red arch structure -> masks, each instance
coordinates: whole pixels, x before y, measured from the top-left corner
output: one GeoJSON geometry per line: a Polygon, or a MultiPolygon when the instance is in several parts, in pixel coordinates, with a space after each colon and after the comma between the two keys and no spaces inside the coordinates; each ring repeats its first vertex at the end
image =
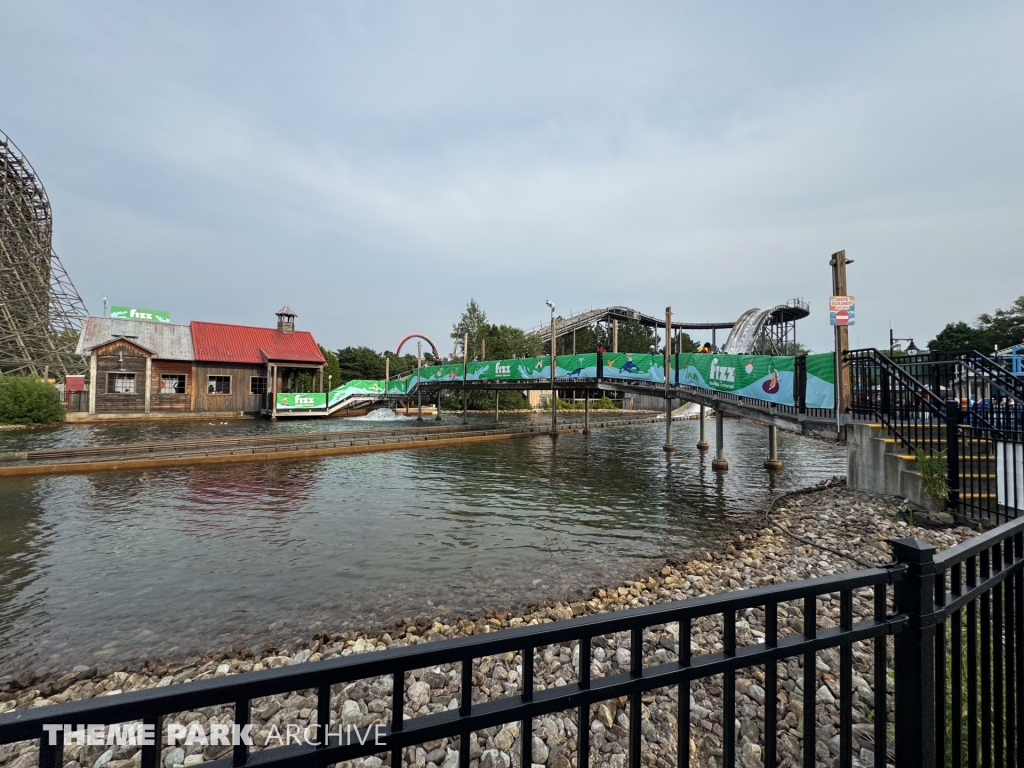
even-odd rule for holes
{"type": "Polygon", "coordinates": [[[395,352],[395,356],[399,356],[403,345],[409,340],[413,338],[419,338],[427,342],[430,346],[433,355],[435,359],[440,360],[441,357],[435,344],[425,334],[413,333],[402,338],[397,347],[395,352]]]}

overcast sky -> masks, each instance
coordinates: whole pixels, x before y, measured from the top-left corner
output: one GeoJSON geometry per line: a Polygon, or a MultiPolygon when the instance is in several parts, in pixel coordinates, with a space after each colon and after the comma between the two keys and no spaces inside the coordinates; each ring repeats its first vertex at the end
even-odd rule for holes
{"type": "Polygon", "coordinates": [[[529,327],[546,320],[549,297],[560,313],[621,303],[657,315],[672,304],[676,319],[729,321],[745,310],[803,296],[812,306],[799,337],[820,352],[831,348],[829,254],[845,247],[856,308],[855,346],[886,346],[889,322],[923,346],[948,320],[971,320],[1024,294],[1024,5],[988,3],[510,3],[0,2],[0,126],[23,150],[46,186],[53,208],[56,248],[91,312],[100,314],[104,294],[114,303],[169,310],[174,318],[272,325],[274,310],[287,303],[324,346],[391,347],[408,332],[425,332],[449,350],[451,325],[472,296],[493,321],[529,327]]]}

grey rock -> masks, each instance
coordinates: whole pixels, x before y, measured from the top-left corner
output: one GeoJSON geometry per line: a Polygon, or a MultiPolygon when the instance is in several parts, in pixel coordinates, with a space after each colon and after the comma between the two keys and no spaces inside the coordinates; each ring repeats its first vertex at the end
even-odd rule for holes
{"type": "Polygon", "coordinates": [[[429,703],[430,699],[431,688],[429,684],[423,681],[417,681],[409,686],[407,691],[410,702],[414,709],[418,709],[425,704],[429,703]]]}
{"type": "Polygon", "coordinates": [[[342,723],[346,725],[358,725],[362,718],[363,713],[358,702],[351,700],[345,700],[342,706],[341,713],[342,723]]]}
{"type": "Polygon", "coordinates": [[[491,749],[484,751],[480,761],[480,768],[511,768],[511,760],[510,755],[503,751],[496,749],[491,749]]]}
{"type": "Polygon", "coordinates": [[[170,768],[177,764],[183,764],[185,757],[184,749],[180,747],[175,747],[167,754],[163,761],[164,768],[170,768]]]}
{"type": "Polygon", "coordinates": [[[547,762],[549,750],[546,744],[538,736],[534,735],[532,741],[532,756],[533,762],[543,764],[547,762]]]}

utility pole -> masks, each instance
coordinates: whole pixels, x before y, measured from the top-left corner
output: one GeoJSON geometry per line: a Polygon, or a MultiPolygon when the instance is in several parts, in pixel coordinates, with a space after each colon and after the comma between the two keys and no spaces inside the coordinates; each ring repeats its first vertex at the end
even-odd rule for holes
{"type": "Polygon", "coordinates": [[[468,368],[468,332],[464,334],[463,365],[463,415],[462,422],[464,425],[468,423],[467,416],[467,397],[466,384],[468,368]]]}
{"type": "MultiPolygon", "coordinates": [[[[845,358],[849,348],[848,327],[836,325],[835,330],[836,382],[836,395],[837,427],[842,428],[842,423],[850,410],[851,396],[849,372],[849,363],[845,358]]],[[[854,262],[846,258],[845,249],[832,254],[829,264],[832,268],[833,290],[833,295],[840,296],[847,296],[846,265],[854,262]]]]}
{"type": "Polygon", "coordinates": [[[550,300],[545,300],[551,311],[551,345],[550,368],[550,388],[552,423],[551,428],[551,437],[557,437],[557,406],[556,383],[556,354],[557,348],[556,329],[555,306],[550,300]]]}
{"type": "Polygon", "coordinates": [[[423,422],[422,411],[422,382],[421,378],[422,358],[422,342],[417,341],[417,386],[418,408],[417,422],[423,422]]]}
{"type": "Polygon", "coordinates": [[[617,354],[618,350],[618,338],[619,324],[618,319],[613,319],[612,344],[612,352],[617,354]]]}
{"type": "Polygon", "coordinates": [[[670,390],[672,335],[671,331],[672,321],[672,307],[666,307],[666,330],[664,352],[664,370],[665,386],[664,390],[665,402],[666,432],[666,442],[662,449],[668,454],[676,450],[672,440],[672,402],[670,396],[670,390]]]}
{"type": "Polygon", "coordinates": [[[385,353],[385,369],[384,392],[385,400],[387,403],[388,386],[388,382],[390,375],[390,359],[385,353]]]}
{"type": "Polygon", "coordinates": [[[554,308],[552,308],[551,327],[552,344],[551,347],[551,363],[550,367],[551,385],[552,423],[552,427],[551,432],[553,437],[557,435],[557,408],[556,381],[556,322],[554,314],[554,308]]]}

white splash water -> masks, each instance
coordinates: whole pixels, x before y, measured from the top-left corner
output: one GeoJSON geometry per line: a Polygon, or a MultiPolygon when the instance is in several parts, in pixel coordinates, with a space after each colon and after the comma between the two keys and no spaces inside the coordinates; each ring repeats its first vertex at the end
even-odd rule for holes
{"type": "Polygon", "coordinates": [[[415,420],[415,416],[407,416],[398,414],[394,410],[387,408],[380,408],[362,416],[348,418],[349,421],[367,421],[371,422],[392,421],[415,420]]]}

